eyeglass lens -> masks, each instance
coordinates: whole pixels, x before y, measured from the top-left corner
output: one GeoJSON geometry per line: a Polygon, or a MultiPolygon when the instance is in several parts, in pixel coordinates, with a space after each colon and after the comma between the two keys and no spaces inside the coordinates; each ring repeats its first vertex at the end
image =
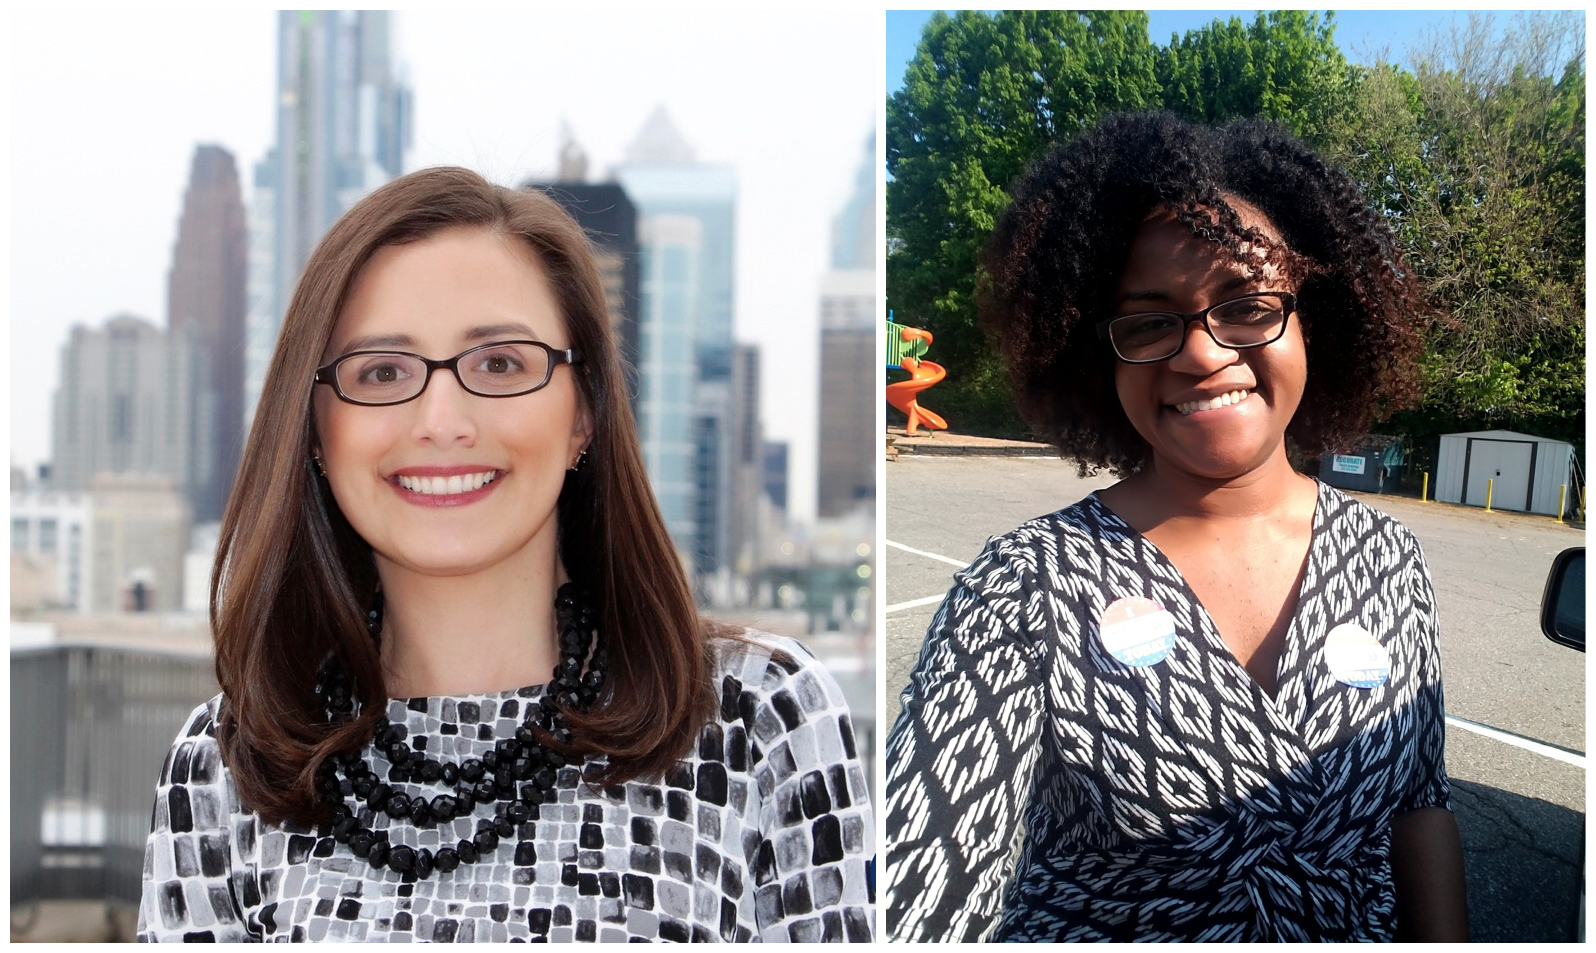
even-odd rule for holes
{"type": "MultiPolygon", "coordinates": [[[[548,353],[539,347],[523,344],[500,344],[472,350],[460,355],[456,365],[461,382],[468,391],[483,396],[510,396],[530,391],[542,386],[549,378],[550,360],[548,353]]],[[[337,364],[336,373],[339,390],[350,399],[372,403],[401,402],[417,396],[427,384],[427,365],[412,355],[397,353],[368,353],[349,356],[337,364]]]]}
{"type": "MultiPolygon", "coordinates": [[[[1240,298],[1220,304],[1208,312],[1208,326],[1217,343],[1223,346],[1241,348],[1271,343],[1278,335],[1286,319],[1284,300],[1280,296],[1265,295],[1240,298]]],[[[1137,361],[1159,360],[1173,355],[1180,350],[1187,324],[1185,316],[1172,313],[1151,312],[1124,316],[1109,324],[1109,337],[1118,353],[1124,360],[1137,361]]]]}

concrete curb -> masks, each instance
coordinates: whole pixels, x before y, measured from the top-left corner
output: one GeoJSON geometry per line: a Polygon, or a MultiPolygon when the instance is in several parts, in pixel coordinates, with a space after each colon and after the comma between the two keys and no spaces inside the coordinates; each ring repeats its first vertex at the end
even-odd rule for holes
{"type": "Polygon", "coordinates": [[[1057,456],[1056,449],[1047,445],[1035,444],[966,445],[952,444],[910,444],[899,441],[893,444],[898,453],[904,455],[1041,457],[1048,458],[1057,456]]]}

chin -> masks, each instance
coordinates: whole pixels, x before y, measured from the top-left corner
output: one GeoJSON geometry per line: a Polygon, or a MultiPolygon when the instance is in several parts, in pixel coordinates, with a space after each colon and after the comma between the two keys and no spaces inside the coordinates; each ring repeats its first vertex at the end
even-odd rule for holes
{"type": "Polygon", "coordinates": [[[486,554],[442,553],[435,551],[420,553],[397,552],[383,556],[387,561],[418,574],[443,577],[472,575],[501,561],[503,557],[496,557],[486,554]]]}
{"type": "Polygon", "coordinates": [[[489,539],[480,534],[446,535],[434,533],[401,538],[391,537],[372,549],[384,560],[408,571],[433,576],[465,576],[491,568],[513,559],[525,549],[532,540],[507,538],[489,539]]]}
{"type": "Polygon", "coordinates": [[[1270,458],[1271,454],[1239,451],[1232,453],[1184,454],[1172,459],[1176,466],[1201,477],[1218,481],[1240,478],[1262,467],[1270,458]]]}

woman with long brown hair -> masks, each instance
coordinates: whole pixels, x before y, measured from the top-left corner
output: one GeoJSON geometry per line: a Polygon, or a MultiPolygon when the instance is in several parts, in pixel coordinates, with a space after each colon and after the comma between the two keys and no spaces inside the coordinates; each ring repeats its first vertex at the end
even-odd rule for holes
{"type": "Polygon", "coordinates": [[[846,707],[833,678],[796,642],[731,630],[700,618],[646,478],[597,269],[582,229],[545,195],[496,187],[464,169],[430,169],[395,180],[358,203],[329,231],[307,263],[281,332],[224,521],[211,586],[219,694],[190,717],[163,767],[146,858],[140,938],[229,940],[870,939],[873,923],[865,865],[872,852],[872,819],[846,707]]]}

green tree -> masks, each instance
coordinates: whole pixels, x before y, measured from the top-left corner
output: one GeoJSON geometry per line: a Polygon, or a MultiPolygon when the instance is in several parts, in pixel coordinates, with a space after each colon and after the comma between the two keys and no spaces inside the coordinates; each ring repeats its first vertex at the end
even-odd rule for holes
{"type": "Polygon", "coordinates": [[[988,16],[982,13],[935,14],[927,24],[904,85],[887,103],[888,302],[899,321],[927,328],[937,336],[932,358],[949,367],[948,381],[938,389],[938,406],[965,428],[973,424],[997,431],[1018,430],[998,360],[990,353],[977,326],[974,302],[979,253],[1008,201],[1007,186],[1044,148],[1112,111],[1150,108],[1159,104],[1145,13],[1138,11],[1087,12],[1015,11],[988,16]]]}
{"type": "Polygon", "coordinates": [[[1583,27],[1578,14],[1522,16],[1497,40],[1489,17],[1471,15],[1466,25],[1435,33],[1410,53],[1412,72],[1379,63],[1359,84],[1353,124],[1332,157],[1349,169],[1392,225],[1409,266],[1425,283],[1430,300],[1449,317],[1428,332],[1424,365],[1427,391],[1420,406],[1393,419],[1390,429],[1424,439],[1452,430],[1502,428],[1567,439],[1584,449],[1584,263],[1585,85],[1583,27]]]}
{"type": "Polygon", "coordinates": [[[1156,51],[1155,70],[1164,106],[1184,118],[1205,123],[1221,123],[1235,118],[1260,117],[1280,122],[1312,143],[1323,144],[1347,127],[1359,71],[1348,63],[1333,40],[1335,16],[1302,11],[1259,13],[1250,26],[1236,17],[1187,32],[1156,51]]]}

